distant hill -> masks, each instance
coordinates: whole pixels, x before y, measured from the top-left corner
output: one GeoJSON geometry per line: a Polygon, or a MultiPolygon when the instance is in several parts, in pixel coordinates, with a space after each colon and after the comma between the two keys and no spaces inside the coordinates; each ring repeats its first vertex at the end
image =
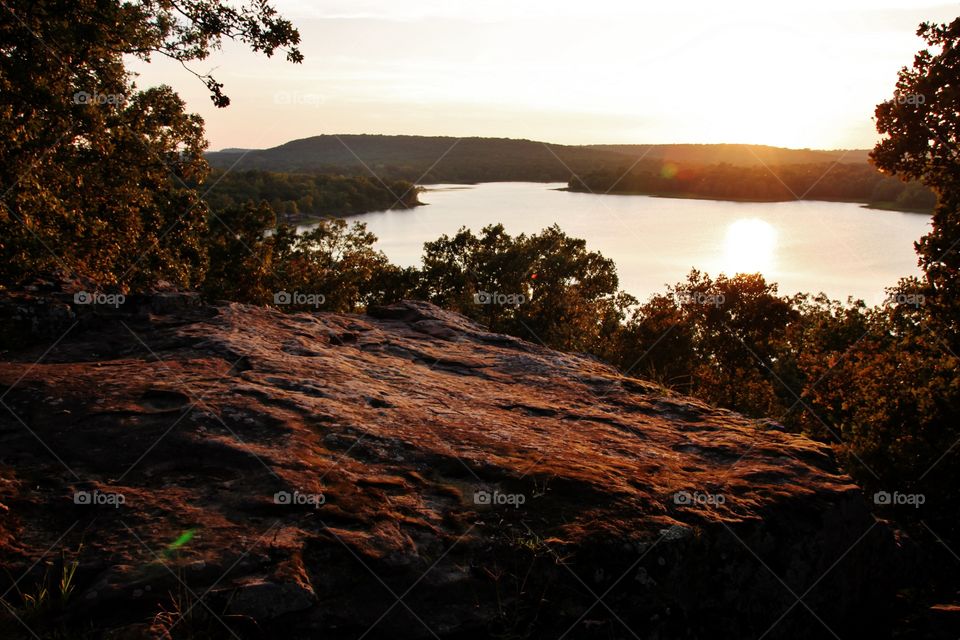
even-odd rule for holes
{"type": "MultiPolygon", "coordinates": [[[[402,179],[424,183],[502,181],[568,181],[572,175],[630,167],[646,152],[635,168],[653,169],[668,161],[702,165],[722,163],[750,166],[763,162],[781,165],[837,161],[844,151],[795,150],[753,145],[604,145],[582,146],[560,145],[528,140],[497,138],[471,138],[372,135],[321,135],[292,141],[276,147],[260,150],[227,149],[206,154],[208,159],[215,168],[255,169],[278,172],[326,172],[364,175],[372,172],[385,179],[402,179]]],[[[867,150],[853,150],[843,157],[842,162],[865,162],[867,150]]]]}
{"type": "Polygon", "coordinates": [[[527,140],[507,139],[364,135],[322,135],[289,142],[273,148],[248,152],[225,151],[206,154],[210,163],[216,168],[228,168],[236,163],[237,169],[258,169],[279,172],[323,171],[366,174],[371,171],[384,178],[403,179],[421,182],[471,182],[517,180],[542,181],[567,181],[571,174],[607,168],[629,162],[629,157],[617,152],[593,148],[548,144],[527,140]]]}

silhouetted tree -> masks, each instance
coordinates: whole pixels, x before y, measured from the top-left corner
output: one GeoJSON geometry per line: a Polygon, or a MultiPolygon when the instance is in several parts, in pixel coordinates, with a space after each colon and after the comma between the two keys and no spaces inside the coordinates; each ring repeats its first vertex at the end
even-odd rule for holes
{"type": "Polygon", "coordinates": [[[931,232],[919,241],[917,248],[925,275],[925,295],[930,320],[942,327],[954,348],[960,345],[960,248],[960,109],[960,22],[960,17],[949,24],[923,23],[917,31],[928,47],[916,54],[912,68],[904,67],[899,73],[893,98],[876,107],[877,130],[886,136],[871,153],[871,157],[880,169],[903,178],[918,180],[936,192],[939,198],[933,217],[931,232]]]}
{"type": "Polygon", "coordinates": [[[636,301],[618,291],[618,280],[614,263],[598,253],[587,250],[585,240],[568,237],[555,225],[537,234],[511,237],[500,224],[485,227],[478,236],[463,228],[453,237],[445,236],[425,244],[420,284],[413,293],[443,306],[457,310],[495,329],[562,349],[600,354],[607,352],[628,306],[636,301]]]}
{"type": "Polygon", "coordinates": [[[206,242],[209,258],[209,266],[203,284],[203,291],[211,298],[261,304],[272,304],[274,238],[266,233],[276,226],[276,213],[264,203],[257,205],[248,203],[241,206],[221,210],[219,215],[223,223],[209,227],[206,242]]]}
{"type": "MultiPolygon", "coordinates": [[[[185,64],[203,59],[226,38],[238,40],[267,55],[287,46],[287,59],[300,62],[298,32],[265,2],[258,0],[241,5],[213,0],[194,0],[182,3],[163,0],[9,0],[0,6],[0,229],[0,284],[10,284],[39,271],[60,270],[106,282],[141,287],[162,278],[190,287],[201,282],[206,265],[204,242],[207,213],[196,192],[185,185],[202,180],[206,170],[202,119],[185,112],[183,102],[168,86],[139,90],[124,65],[125,55],[147,60],[157,53],[185,64]]],[[[211,76],[200,74],[218,107],[229,103],[220,86],[211,76]]]]}

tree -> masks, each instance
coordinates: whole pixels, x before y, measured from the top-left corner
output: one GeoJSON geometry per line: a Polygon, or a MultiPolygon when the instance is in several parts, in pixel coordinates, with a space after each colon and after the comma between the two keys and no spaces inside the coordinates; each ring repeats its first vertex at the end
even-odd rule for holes
{"type": "Polygon", "coordinates": [[[871,158],[879,169],[905,180],[916,180],[934,191],[937,197],[931,232],[916,243],[923,279],[904,278],[891,292],[890,304],[864,314],[867,331],[845,352],[832,373],[810,397],[839,426],[851,473],[873,489],[880,483],[927,495],[932,504],[926,513],[910,516],[926,520],[949,539],[958,535],[955,515],[960,501],[956,455],[960,434],[960,379],[957,375],[960,320],[960,105],[960,18],[948,24],[923,23],[916,32],[927,44],[899,74],[892,98],[876,107],[877,131],[885,136],[872,151],[871,158]],[[869,466],[879,477],[863,471],[869,466]]]}
{"type": "Polygon", "coordinates": [[[666,387],[690,394],[695,393],[694,358],[695,327],[687,319],[682,308],[672,294],[656,294],[645,303],[634,309],[629,320],[619,333],[616,347],[608,357],[627,375],[651,379],[666,387]]]}
{"type": "Polygon", "coordinates": [[[952,345],[960,345],[960,251],[960,112],[960,17],[949,24],[922,23],[916,33],[926,41],[927,48],[916,54],[912,68],[904,67],[899,73],[893,97],[876,108],[877,131],[886,136],[872,151],[871,158],[881,170],[905,179],[918,180],[936,192],[938,199],[932,222],[932,230],[917,243],[919,262],[925,273],[925,296],[929,311],[929,319],[944,329],[952,345]]]}
{"type": "Polygon", "coordinates": [[[222,210],[219,215],[224,224],[212,225],[207,234],[206,245],[209,257],[209,265],[203,285],[203,292],[213,300],[221,299],[258,304],[269,304],[273,302],[272,294],[273,238],[266,233],[276,226],[276,214],[264,202],[257,205],[248,203],[242,206],[222,210]]]}
{"type": "MultiPolygon", "coordinates": [[[[124,55],[149,60],[152,53],[170,57],[184,64],[203,59],[226,38],[238,40],[267,55],[288,46],[287,59],[299,62],[298,32],[263,0],[254,0],[243,6],[214,0],[137,0],[9,0],[0,7],[0,235],[0,286],[8,286],[39,272],[57,270],[105,283],[141,288],[163,278],[188,287],[201,283],[207,263],[203,244],[207,223],[207,209],[188,185],[201,181],[206,172],[202,119],[185,112],[183,102],[168,86],[139,90],[124,65],[124,55]]],[[[207,85],[217,106],[227,106],[221,85],[208,75],[197,74],[207,85]]]]}
{"type": "Polygon", "coordinates": [[[595,251],[587,250],[585,240],[567,236],[556,224],[530,237],[521,236],[517,240],[517,250],[522,259],[515,261],[514,282],[521,278],[529,282],[529,300],[520,306],[509,331],[530,340],[536,339],[558,349],[593,353],[599,355],[609,351],[611,339],[619,329],[627,307],[636,303],[635,299],[618,291],[619,282],[614,262],[595,251]]]}
{"type": "Polygon", "coordinates": [[[614,361],[633,375],[647,375],[667,386],[695,395],[713,403],[759,417],[780,415],[793,400],[784,382],[795,388],[797,375],[784,357],[788,330],[798,319],[795,301],[778,295],[776,285],[767,283],[760,274],[740,274],[732,278],[721,275],[715,278],[693,269],[685,281],[670,288],[667,295],[657,295],[636,309],[622,331],[614,361]]]}
{"type": "Polygon", "coordinates": [[[386,292],[391,291],[395,280],[400,277],[399,270],[391,265],[383,253],[372,248],[377,239],[362,222],[349,225],[344,219],[326,218],[309,231],[298,233],[294,227],[280,225],[272,237],[271,272],[272,292],[277,293],[302,294],[304,302],[292,298],[283,308],[290,310],[318,310],[340,312],[356,312],[375,302],[382,302],[386,292]]]}
{"type": "Polygon", "coordinates": [[[627,307],[636,302],[633,298],[618,291],[618,280],[614,263],[597,252],[587,251],[585,240],[569,237],[555,225],[533,235],[509,236],[501,224],[486,226],[478,236],[463,228],[453,237],[444,236],[433,242],[425,243],[420,284],[413,293],[439,305],[456,310],[484,324],[494,331],[507,333],[563,350],[588,352],[600,355],[609,353],[627,307]]]}

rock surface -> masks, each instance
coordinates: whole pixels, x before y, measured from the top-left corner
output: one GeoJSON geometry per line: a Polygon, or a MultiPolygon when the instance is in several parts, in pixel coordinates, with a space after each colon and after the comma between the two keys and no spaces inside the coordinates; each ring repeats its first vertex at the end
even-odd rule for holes
{"type": "MultiPolygon", "coordinates": [[[[627,377],[590,358],[560,353],[499,334],[425,303],[406,302],[359,315],[288,313],[241,305],[205,306],[167,293],[163,301],[104,309],[50,301],[67,333],[5,353],[0,369],[0,588],[15,606],[64,551],[79,562],[73,595],[58,616],[73,628],[110,629],[108,637],[169,637],[410,638],[540,637],[597,638],[764,638],[875,637],[891,594],[883,566],[892,549],[891,534],[870,516],[863,496],[822,445],[627,377]]],[[[24,627],[8,619],[7,634],[29,636],[24,627]]]]}

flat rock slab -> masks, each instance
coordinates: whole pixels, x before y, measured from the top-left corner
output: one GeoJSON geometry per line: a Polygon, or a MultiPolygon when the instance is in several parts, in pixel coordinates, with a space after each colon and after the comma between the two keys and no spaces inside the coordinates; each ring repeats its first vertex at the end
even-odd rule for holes
{"type": "Polygon", "coordinates": [[[20,590],[42,580],[46,562],[78,551],[77,588],[62,619],[131,634],[170,627],[170,593],[195,606],[180,624],[210,624],[225,637],[374,638],[570,637],[575,638],[855,637],[880,626],[892,594],[883,559],[892,553],[892,537],[870,514],[861,493],[823,445],[623,375],[591,358],[561,353],[488,331],[463,317],[417,301],[373,309],[368,316],[315,313],[288,314],[244,305],[171,304],[168,299],[127,314],[115,310],[73,327],[56,341],[7,353],[0,370],[0,556],[7,585],[21,575],[20,590]]]}

